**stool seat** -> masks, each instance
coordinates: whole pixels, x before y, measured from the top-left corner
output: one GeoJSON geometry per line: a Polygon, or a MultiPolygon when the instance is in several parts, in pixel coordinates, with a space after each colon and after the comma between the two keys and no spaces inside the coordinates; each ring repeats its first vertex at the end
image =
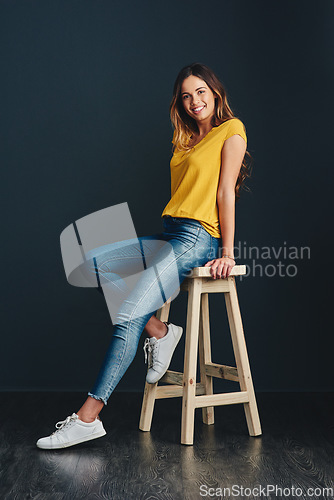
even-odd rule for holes
{"type": "MultiPolygon", "coordinates": [[[[193,269],[187,278],[202,277],[211,277],[211,273],[210,269],[212,269],[208,266],[206,267],[199,267],[193,268],[193,269]]],[[[237,265],[233,267],[231,271],[230,276],[234,276],[245,275],[246,273],[246,266],[244,265],[237,265]]]]}
{"type": "MultiPolygon", "coordinates": [[[[152,384],[145,383],[139,428],[143,431],[150,431],[155,400],[182,396],[181,444],[193,445],[194,435],[194,413],[196,408],[202,408],[203,423],[210,425],[214,423],[214,406],[232,404],[243,403],[248,429],[250,436],[257,436],[262,434],[252,379],[245,340],[235,281],[235,276],[246,275],[246,265],[239,265],[233,267],[228,278],[212,278],[210,267],[197,267],[192,269],[182,283],[180,289],[188,293],[187,315],[184,360],[184,372],[179,372],[168,370],[158,383],[152,384]],[[225,302],[236,365],[236,367],[213,363],[211,357],[211,347],[208,293],[224,293],[225,302]],[[238,382],[240,387],[240,391],[223,393],[213,393],[213,377],[238,382]],[[197,361],[198,353],[200,366],[200,381],[196,383],[197,361]],[[159,382],[167,384],[159,386],[159,382]]],[[[162,321],[168,321],[171,299],[168,299],[162,307],[156,312],[156,317],[162,321]]]]}

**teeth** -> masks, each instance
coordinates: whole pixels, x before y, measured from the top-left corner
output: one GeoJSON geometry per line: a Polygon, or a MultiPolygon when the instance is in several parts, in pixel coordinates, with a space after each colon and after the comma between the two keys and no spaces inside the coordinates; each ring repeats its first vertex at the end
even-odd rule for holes
{"type": "Polygon", "coordinates": [[[205,106],[201,106],[203,107],[193,108],[194,109],[192,110],[196,112],[202,110],[204,107],[205,106]]]}

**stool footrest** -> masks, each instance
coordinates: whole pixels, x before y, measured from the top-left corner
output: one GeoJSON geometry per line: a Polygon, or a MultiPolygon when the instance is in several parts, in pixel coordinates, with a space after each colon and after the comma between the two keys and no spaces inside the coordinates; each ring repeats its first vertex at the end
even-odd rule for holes
{"type": "Polygon", "coordinates": [[[196,396],[194,399],[194,404],[195,408],[201,408],[205,407],[223,405],[232,404],[245,403],[249,402],[249,397],[247,391],[241,391],[239,392],[235,392],[219,394],[207,395],[196,396]]]}
{"type": "MultiPolygon", "coordinates": [[[[183,395],[183,386],[177,385],[168,385],[164,386],[157,386],[156,388],[155,399],[160,399],[178,397],[182,397],[183,395]]],[[[203,385],[197,382],[196,387],[196,396],[197,396],[205,394],[205,389],[203,385]]]]}
{"type": "Polygon", "coordinates": [[[213,377],[229,380],[238,382],[239,380],[237,368],[225,365],[222,365],[210,362],[205,363],[205,371],[206,375],[213,377]]]}
{"type": "Polygon", "coordinates": [[[160,380],[160,382],[162,382],[170,384],[174,384],[182,386],[183,384],[183,373],[169,370],[167,370],[163,377],[160,380]]]}

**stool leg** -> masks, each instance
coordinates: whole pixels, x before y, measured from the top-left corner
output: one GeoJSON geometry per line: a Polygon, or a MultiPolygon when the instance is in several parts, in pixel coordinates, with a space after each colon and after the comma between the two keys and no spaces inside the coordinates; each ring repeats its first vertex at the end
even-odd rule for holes
{"type": "MultiPolygon", "coordinates": [[[[206,395],[213,394],[213,380],[212,376],[208,376],[206,373],[205,365],[212,361],[211,356],[210,326],[208,293],[203,293],[201,296],[201,312],[200,317],[199,340],[199,355],[201,379],[201,384],[204,386],[206,395]]],[[[206,425],[214,424],[214,407],[202,407],[202,413],[203,423],[208,424],[206,425]]]]}
{"type": "Polygon", "coordinates": [[[171,300],[170,297],[156,313],[156,317],[161,321],[168,321],[170,309],[171,300]]]}
{"type": "Polygon", "coordinates": [[[189,286],[188,295],[187,322],[186,329],[184,364],[183,388],[182,409],[181,436],[181,444],[193,445],[195,408],[196,382],[197,355],[198,347],[199,318],[200,314],[201,288],[201,279],[193,278],[189,286]]]}
{"type": "Polygon", "coordinates": [[[139,425],[139,429],[143,431],[150,431],[151,427],[152,419],[156,396],[156,389],[158,382],[154,384],[150,384],[146,382],[145,383],[144,395],[143,398],[141,412],[139,425]]]}
{"type": "MultiPolygon", "coordinates": [[[[154,408],[156,397],[156,390],[158,383],[152,384],[145,382],[145,386],[142,404],[139,426],[139,429],[143,431],[150,431],[152,420],[154,408]]],[[[169,298],[162,307],[156,312],[156,317],[162,321],[168,321],[171,300],[169,298]]]]}
{"type": "Polygon", "coordinates": [[[235,358],[237,366],[240,387],[242,391],[247,391],[250,402],[244,403],[244,407],[249,433],[252,436],[256,436],[262,433],[253,385],[249,362],[243,328],[236,288],[235,278],[230,276],[228,279],[231,291],[224,293],[227,311],[231,334],[235,358]]]}

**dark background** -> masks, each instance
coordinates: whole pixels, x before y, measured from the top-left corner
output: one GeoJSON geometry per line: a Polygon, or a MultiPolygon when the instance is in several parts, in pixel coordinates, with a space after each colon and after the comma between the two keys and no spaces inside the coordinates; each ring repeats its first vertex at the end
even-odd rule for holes
{"type": "MultiPolygon", "coordinates": [[[[333,2],[280,1],[170,1],[26,1],[1,1],[1,130],[3,207],[2,256],[3,327],[1,335],[0,390],[35,390],[90,391],[111,338],[112,325],[104,299],[96,290],[72,287],[66,281],[59,244],[60,232],[72,222],[92,212],[127,201],[139,236],[161,231],[161,214],[170,197],[171,127],[168,108],[176,75],[182,67],[197,60],[211,66],[223,82],[233,111],[246,125],[249,151],[254,159],[252,178],[247,183],[252,192],[244,191],[236,209],[236,243],[245,247],[297,247],[309,247],[311,258],[258,258],[255,263],[270,267],[271,277],[257,273],[237,281],[240,302],[255,391],[330,391],[334,390],[333,362],[332,289],[329,273],[333,224],[331,202],[333,179],[332,171],[334,62],[333,53],[333,2]],[[297,267],[295,277],[278,276],[279,260],[285,273],[289,263],[297,267]]],[[[210,300],[214,361],[234,365],[223,296],[214,294],[210,300]]],[[[146,370],[142,348],[143,333],[135,360],[115,390],[143,391],[146,370]]],[[[182,292],[171,305],[171,321],[185,327],[186,296],[182,292]]],[[[170,367],[182,371],[183,338],[170,367]]],[[[239,257],[238,264],[253,264],[248,255],[239,257]]]]}

